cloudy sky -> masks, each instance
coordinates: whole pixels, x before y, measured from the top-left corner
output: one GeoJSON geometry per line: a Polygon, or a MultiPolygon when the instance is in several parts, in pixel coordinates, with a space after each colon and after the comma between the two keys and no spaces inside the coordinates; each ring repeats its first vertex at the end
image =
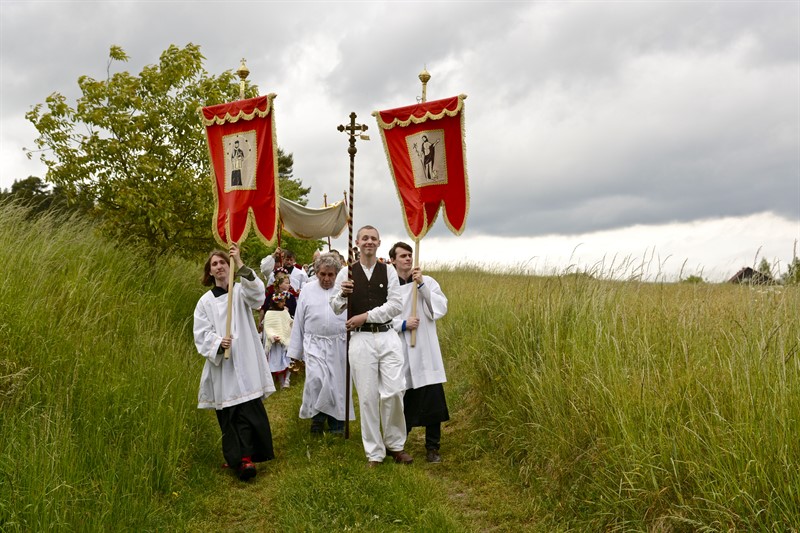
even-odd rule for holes
{"type": "MultiPolygon", "coordinates": [[[[311,187],[310,206],[341,198],[348,184],[347,136],[335,130],[353,110],[370,127],[371,141],[359,141],[356,160],[355,225],[372,224],[381,229],[384,255],[392,241],[408,238],[372,111],[414,104],[422,89],[417,76],[424,66],[432,74],[427,97],[432,100],[465,93],[470,209],[465,232],[455,238],[440,219],[421,245],[422,263],[487,263],[495,266],[555,273],[568,268],[589,268],[622,277],[639,274],[670,279],[695,273],[715,282],[765,258],[782,272],[800,235],[800,1],[782,1],[385,2],[25,1],[1,0],[0,11],[0,188],[30,175],[45,176],[42,165],[27,160],[21,148],[34,146],[36,131],[23,114],[56,90],[75,102],[78,76],[104,77],[110,45],[120,45],[132,58],[117,68],[137,73],[170,45],[200,44],[210,74],[237,68],[243,56],[261,93],[277,92],[275,107],[278,143],[295,157],[295,176],[311,187]]],[[[346,249],[346,234],[333,244],[346,249]]]]}

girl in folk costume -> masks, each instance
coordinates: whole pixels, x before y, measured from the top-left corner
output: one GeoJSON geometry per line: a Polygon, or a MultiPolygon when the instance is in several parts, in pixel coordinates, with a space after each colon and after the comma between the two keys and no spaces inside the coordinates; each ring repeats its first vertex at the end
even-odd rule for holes
{"type": "Polygon", "coordinates": [[[266,310],[263,317],[262,332],[264,343],[264,348],[273,377],[277,380],[279,386],[284,389],[289,388],[291,371],[289,367],[291,361],[288,354],[288,348],[292,326],[292,319],[286,306],[287,300],[292,296],[289,292],[289,276],[280,273],[276,275],[273,295],[265,303],[266,310]]]}
{"type": "MultiPolygon", "coordinates": [[[[291,285],[291,277],[287,270],[281,267],[273,271],[268,271],[263,274],[271,280],[266,288],[265,301],[259,313],[259,327],[263,321],[264,315],[271,304],[272,297],[276,292],[287,291],[290,295],[286,298],[284,306],[289,311],[289,315],[293,318],[295,313],[299,294],[291,285]],[[284,282],[279,278],[286,277],[288,281],[284,282]],[[280,291],[276,288],[280,286],[280,291]]],[[[264,263],[262,262],[262,268],[264,263]]]]}
{"type": "Polygon", "coordinates": [[[271,429],[263,400],[275,391],[251,310],[257,309],[263,300],[264,283],[242,262],[237,245],[231,244],[230,257],[236,264],[240,282],[233,285],[233,311],[230,336],[226,336],[228,303],[228,281],[231,274],[228,254],[221,251],[213,251],[204,265],[203,284],[212,287],[200,299],[195,308],[193,332],[197,351],[206,359],[201,378],[198,397],[198,409],[214,409],[222,432],[222,449],[227,465],[236,471],[243,481],[257,475],[254,463],[274,459],[271,429]],[[225,358],[225,350],[229,350],[230,358],[225,358]]]}

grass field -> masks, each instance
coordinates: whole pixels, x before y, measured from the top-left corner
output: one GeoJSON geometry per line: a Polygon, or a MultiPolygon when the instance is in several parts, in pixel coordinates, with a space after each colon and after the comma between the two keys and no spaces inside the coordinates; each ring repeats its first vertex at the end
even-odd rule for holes
{"type": "Polygon", "coordinates": [[[218,428],[213,413],[194,408],[203,359],[193,350],[191,314],[201,293],[199,266],[175,259],[146,260],[141,253],[103,241],[82,221],[28,220],[18,207],[0,206],[0,250],[7,263],[0,293],[0,531],[793,531],[800,526],[799,428],[800,298],[797,287],[763,289],[729,285],[620,282],[573,274],[542,277],[489,274],[463,268],[432,273],[450,298],[450,312],[439,324],[449,381],[446,386],[452,420],[444,428],[441,466],[425,464],[421,431],[412,432],[408,448],[418,459],[410,468],[391,464],[367,471],[356,422],[351,440],[310,438],[307,421],[298,420],[302,378],[265,401],[275,435],[276,460],[262,466],[256,480],[244,485],[223,469],[218,428]]]}

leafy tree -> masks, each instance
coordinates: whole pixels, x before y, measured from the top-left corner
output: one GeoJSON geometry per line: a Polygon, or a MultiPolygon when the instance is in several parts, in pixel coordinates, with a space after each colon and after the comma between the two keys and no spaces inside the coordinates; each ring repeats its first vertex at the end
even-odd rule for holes
{"type": "Polygon", "coordinates": [[[34,176],[30,176],[22,180],[15,180],[9,191],[3,191],[4,195],[12,196],[17,200],[38,203],[43,199],[49,196],[46,185],[39,177],[34,176]]]}
{"type": "Polygon", "coordinates": [[[15,180],[10,189],[0,192],[0,199],[15,201],[31,209],[31,214],[37,214],[47,210],[50,206],[53,200],[52,195],[47,189],[46,184],[39,178],[34,176],[30,176],[22,180],[15,180]]]}
{"type": "MultiPolygon", "coordinates": [[[[112,65],[130,59],[121,47],[110,47],[106,80],[98,80],[82,75],[77,81],[82,93],[75,106],[70,106],[63,95],[55,92],[44,103],[33,106],[26,116],[38,130],[37,150],[28,150],[28,156],[38,155],[48,168],[46,180],[61,188],[70,203],[83,202],[92,206],[91,213],[100,220],[105,231],[115,239],[147,245],[155,254],[176,253],[189,257],[202,255],[214,245],[211,232],[213,201],[207,148],[198,108],[239,98],[239,81],[231,70],[214,77],[205,71],[199,45],[189,44],[183,48],[172,45],[162,53],[157,64],[145,66],[137,77],[126,71],[112,73],[112,65]]],[[[292,177],[292,155],[279,150],[281,194],[300,202],[309,190],[292,177]]],[[[247,84],[245,97],[257,96],[257,86],[247,84]]]]}
{"type": "Polygon", "coordinates": [[[35,176],[31,176],[22,180],[15,180],[10,189],[0,191],[0,200],[17,202],[29,208],[29,215],[33,217],[49,211],[71,212],[85,210],[89,206],[77,204],[69,207],[66,196],[62,188],[58,186],[49,189],[44,181],[35,176]]]}
{"type": "Polygon", "coordinates": [[[788,285],[800,284],[800,257],[795,256],[792,261],[788,266],[787,271],[783,277],[783,282],[788,285]]]}
{"type": "Polygon", "coordinates": [[[691,275],[681,281],[683,282],[692,284],[705,283],[705,280],[701,277],[703,276],[695,275],[691,275]]]}
{"type": "Polygon", "coordinates": [[[761,273],[770,278],[773,278],[771,266],[769,262],[768,262],[766,258],[762,258],[757,270],[761,273]]]}

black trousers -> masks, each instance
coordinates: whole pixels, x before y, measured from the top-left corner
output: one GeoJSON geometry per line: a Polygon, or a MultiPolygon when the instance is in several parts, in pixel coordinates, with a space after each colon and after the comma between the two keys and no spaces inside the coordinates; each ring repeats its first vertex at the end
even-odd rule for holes
{"type": "Polygon", "coordinates": [[[273,459],[274,455],[270,423],[262,399],[253,400],[216,411],[217,418],[222,432],[222,446],[224,458],[231,468],[238,468],[241,464],[243,457],[250,457],[252,462],[260,462],[273,459]]]}
{"type": "MultiPolygon", "coordinates": [[[[436,423],[425,426],[425,446],[426,450],[440,450],[441,430],[441,423],[436,423]]],[[[407,427],[407,432],[410,434],[412,427],[407,427]]]]}
{"type": "Polygon", "coordinates": [[[404,412],[407,430],[410,434],[412,427],[426,427],[426,449],[438,450],[440,446],[441,432],[441,423],[450,419],[442,384],[433,384],[415,389],[408,389],[404,396],[404,412]]]}

